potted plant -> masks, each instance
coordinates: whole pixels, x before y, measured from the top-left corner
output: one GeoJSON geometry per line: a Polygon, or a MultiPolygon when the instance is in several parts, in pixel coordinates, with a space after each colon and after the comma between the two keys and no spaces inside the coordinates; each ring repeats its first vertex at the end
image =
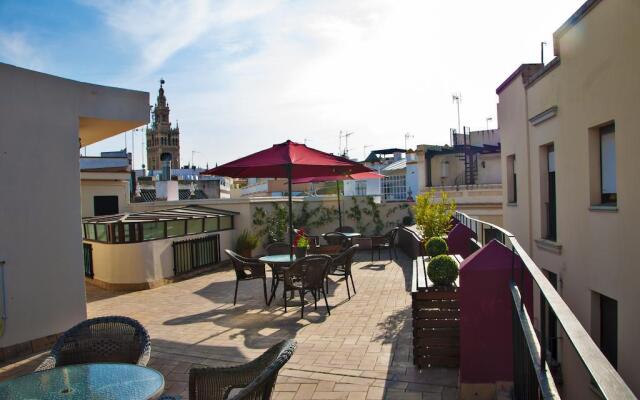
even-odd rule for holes
{"type": "Polygon", "coordinates": [[[259,238],[255,235],[244,229],[240,234],[237,239],[236,246],[236,252],[244,257],[251,257],[252,250],[256,248],[258,244],[259,238]]]}
{"type": "Polygon", "coordinates": [[[439,237],[432,237],[427,241],[425,246],[426,254],[431,257],[435,257],[444,254],[448,254],[448,247],[447,243],[443,238],[439,237]]]}
{"type": "Polygon", "coordinates": [[[451,256],[442,254],[444,255],[439,255],[432,258],[428,265],[427,274],[432,283],[436,286],[452,286],[456,280],[459,274],[458,266],[455,260],[451,256]]]}
{"type": "Polygon", "coordinates": [[[301,229],[297,231],[293,244],[294,248],[294,253],[297,258],[301,258],[306,256],[307,250],[309,247],[310,242],[307,236],[305,235],[304,230],[301,229]]]}
{"type": "Polygon", "coordinates": [[[447,193],[442,191],[437,198],[434,188],[430,191],[426,192],[417,196],[415,206],[413,206],[413,210],[418,231],[425,240],[447,234],[451,226],[452,217],[456,208],[454,201],[449,199],[447,193]]]}

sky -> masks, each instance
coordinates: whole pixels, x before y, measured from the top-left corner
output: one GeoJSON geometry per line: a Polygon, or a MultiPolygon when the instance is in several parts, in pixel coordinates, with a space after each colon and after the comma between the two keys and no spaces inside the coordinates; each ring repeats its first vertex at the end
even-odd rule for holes
{"type": "MultiPolygon", "coordinates": [[[[0,62],[87,82],[150,92],[150,101],[154,105],[160,78],[164,78],[172,123],[179,121],[181,136],[181,163],[203,166],[221,164],[289,139],[335,154],[344,149],[345,141],[339,138],[340,132],[352,132],[348,139],[349,157],[360,159],[375,148],[405,147],[414,148],[418,144],[448,144],[450,128],[457,128],[457,112],[451,94],[461,93],[460,110],[462,125],[475,129],[497,128],[495,89],[522,63],[540,62],[540,42],[546,42],[545,63],[553,56],[552,33],[582,4],[583,0],[539,0],[533,3],[519,0],[282,0],[181,0],[78,0],[72,1],[0,0],[0,62]]],[[[136,169],[144,160],[142,133],[119,135],[87,147],[87,155],[124,148],[133,149],[136,169]]]]}

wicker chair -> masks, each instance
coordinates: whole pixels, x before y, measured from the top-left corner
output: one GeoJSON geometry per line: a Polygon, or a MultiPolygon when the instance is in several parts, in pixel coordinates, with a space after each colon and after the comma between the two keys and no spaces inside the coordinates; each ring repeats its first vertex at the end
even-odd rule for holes
{"type": "Polygon", "coordinates": [[[335,232],[344,233],[354,233],[355,231],[355,229],[353,227],[349,226],[344,226],[336,228],[335,232]]]}
{"type": "MultiPolygon", "coordinates": [[[[243,365],[228,367],[222,367],[192,368],[189,373],[189,399],[194,400],[267,400],[271,398],[273,388],[280,369],[288,362],[296,348],[296,342],[292,340],[285,340],[272,347],[256,359],[243,365]]],[[[163,396],[160,400],[178,399],[170,396],[163,396]]]]}
{"type": "Polygon", "coordinates": [[[345,249],[349,246],[350,242],[349,238],[345,235],[341,233],[337,232],[336,232],[325,233],[324,238],[325,240],[328,245],[339,245],[343,248],[341,249],[345,249]]]}
{"type": "MultiPolygon", "coordinates": [[[[348,297],[350,300],[349,279],[350,278],[354,293],[354,296],[357,292],[355,286],[351,269],[353,258],[359,246],[357,244],[352,246],[338,255],[333,257],[333,261],[329,270],[328,275],[344,277],[346,282],[347,288],[348,297]]],[[[327,291],[328,289],[328,284],[329,280],[327,278],[326,281],[327,291]]]]}
{"type": "Polygon", "coordinates": [[[396,238],[399,228],[397,227],[392,229],[383,236],[377,236],[371,237],[371,259],[373,263],[373,256],[376,249],[378,250],[378,258],[380,261],[381,255],[381,250],[387,248],[389,253],[389,260],[393,259],[393,254],[395,254],[396,259],[398,258],[397,253],[396,244],[396,238]]]}
{"type": "Polygon", "coordinates": [[[282,242],[275,242],[269,244],[265,247],[265,251],[266,251],[268,255],[274,255],[289,254],[290,252],[290,245],[286,243],[282,242]]]}
{"type": "Polygon", "coordinates": [[[301,318],[304,318],[304,297],[307,292],[311,292],[314,298],[314,308],[317,309],[317,301],[319,296],[319,292],[322,292],[327,310],[327,312],[330,316],[330,309],[328,303],[324,284],[332,262],[332,258],[327,255],[311,255],[295,261],[290,267],[284,269],[284,287],[285,291],[283,295],[284,301],[284,310],[287,311],[287,300],[286,291],[295,291],[299,292],[301,300],[301,318]]]}
{"type": "Polygon", "coordinates": [[[146,329],[136,320],[122,316],[105,316],[91,319],[81,322],[64,333],[56,342],[47,358],[37,367],[36,371],[46,370],[67,365],[105,362],[137,364],[145,367],[149,360],[151,348],[150,339],[146,329]]]}
{"type": "Polygon", "coordinates": [[[317,246],[313,247],[313,246],[308,249],[307,254],[311,255],[312,254],[322,254],[331,255],[333,256],[339,254],[342,250],[342,246],[340,245],[323,245],[321,246],[317,246]]]}
{"type": "Polygon", "coordinates": [[[257,259],[243,257],[236,253],[228,249],[224,250],[229,256],[235,269],[236,279],[233,305],[236,304],[238,288],[239,282],[257,279],[263,279],[263,285],[265,302],[268,306],[266,279],[265,265],[257,259]]]}

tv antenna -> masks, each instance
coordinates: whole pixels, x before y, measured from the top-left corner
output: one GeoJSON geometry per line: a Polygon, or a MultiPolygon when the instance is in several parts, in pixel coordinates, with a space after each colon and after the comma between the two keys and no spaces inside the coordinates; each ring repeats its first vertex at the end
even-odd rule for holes
{"type": "Polygon", "coordinates": [[[371,145],[364,145],[363,148],[363,160],[366,159],[367,155],[367,149],[371,147],[371,145]]]}
{"type": "Polygon", "coordinates": [[[345,140],[345,145],[343,151],[341,151],[342,155],[346,157],[347,156],[348,156],[349,147],[348,146],[348,140],[350,136],[354,134],[354,132],[343,132],[341,129],[339,136],[340,140],[340,144],[342,143],[341,141],[344,136],[345,140]]]}
{"type": "Polygon", "coordinates": [[[404,147],[405,151],[407,150],[407,146],[408,142],[409,139],[414,138],[414,135],[413,135],[408,132],[404,134],[404,142],[405,146],[404,147]]]}
{"type": "Polygon", "coordinates": [[[455,93],[453,94],[452,95],[452,99],[453,103],[456,103],[457,107],[458,132],[459,134],[461,131],[460,112],[460,103],[462,99],[461,94],[462,93],[455,93]]]}

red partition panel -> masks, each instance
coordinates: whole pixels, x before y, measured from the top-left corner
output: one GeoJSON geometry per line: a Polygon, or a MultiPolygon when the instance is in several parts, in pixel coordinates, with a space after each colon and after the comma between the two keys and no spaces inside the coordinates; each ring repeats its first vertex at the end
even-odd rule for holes
{"type": "Polygon", "coordinates": [[[457,223],[448,234],[447,239],[447,243],[449,250],[449,254],[460,254],[463,258],[467,258],[472,253],[471,248],[471,239],[475,237],[475,235],[473,231],[461,223],[457,223]]]}
{"type": "MultiPolygon", "coordinates": [[[[498,381],[513,381],[512,307],[512,297],[509,284],[511,280],[513,256],[512,251],[496,240],[492,241],[468,257],[462,262],[460,270],[460,289],[459,294],[460,310],[460,384],[496,383],[498,381]]],[[[528,310],[532,310],[532,279],[526,271],[524,289],[520,284],[521,269],[520,258],[515,256],[515,278],[528,310]]]]}

